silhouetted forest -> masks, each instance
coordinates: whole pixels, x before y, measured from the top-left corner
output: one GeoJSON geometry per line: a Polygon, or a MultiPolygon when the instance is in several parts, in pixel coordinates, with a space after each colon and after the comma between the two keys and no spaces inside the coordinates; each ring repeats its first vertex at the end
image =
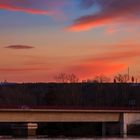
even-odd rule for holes
{"type": "Polygon", "coordinates": [[[24,109],[29,108],[72,108],[76,109],[82,108],[80,109],[95,108],[119,108],[126,108],[128,107],[133,109],[134,108],[136,109],[140,107],[140,84],[124,83],[102,83],[104,84],[98,83],[66,83],[61,84],[59,83],[38,83],[34,84],[21,84],[5,85],[1,85],[0,88],[0,107],[3,108],[20,108],[24,109]]]}

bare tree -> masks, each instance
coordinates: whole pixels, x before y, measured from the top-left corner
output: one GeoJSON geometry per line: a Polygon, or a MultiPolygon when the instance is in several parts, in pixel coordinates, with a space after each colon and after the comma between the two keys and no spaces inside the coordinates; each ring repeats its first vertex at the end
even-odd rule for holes
{"type": "Polygon", "coordinates": [[[129,81],[129,77],[128,74],[119,74],[117,75],[113,78],[117,81],[115,82],[122,83],[127,83],[129,81]]]}
{"type": "Polygon", "coordinates": [[[98,83],[100,82],[95,79],[88,79],[82,82],[85,83],[98,83]]]}
{"type": "Polygon", "coordinates": [[[54,77],[54,79],[57,81],[55,82],[66,83],[67,81],[67,75],[64,73],[59,73],[59,74],[54,77]]]}
{"type": "Polygon", "coordinates": [[[124,77],[124,81],[126,84],[129,80],[129,75],[128,74],[124,74],[123,77],[124,77]]]}
{"type": "Polygon", "coordinates": [[[100,76],[96,76],[94,79],[94,81],[97,81],[99,83],[106,83],[110,82],[110,78],[104,75],[98,75],[100,76]]]}
{"type": "Polygon", "coordinates": [[[69,83],[77,83],[79,81],[78,77],[74,74],[69,74],[68,76],[67,74],[67,79],[69,83]]]}
{"type": "Polygon", "coordinates": [[[58,82],[63,83],[77,83],[79,79],[78,78],[75,74],[71,74],[61,73],[57,75],[53,78],[58,82]]]}
{"type": "Polygon", "coordinates": [[[106,83],[110,82],[110,78],[104,75],[98,75],[100,76],[96,76],[92,79],[87,79],[87,81],[85,82],[90,83],[106,83]]]}
{"type": "Polygon", "coordinates": [[[113,78],[117,81],[115,82],[123,83],[124,82],[123,78],[124,77],[120,74],[117,75],[113,78]]]}
{"type": "Polygon", "coordinates": [[[134,83],[135,81],[135,79],[133,75],[131,78],[131,82],[134,83]]]}

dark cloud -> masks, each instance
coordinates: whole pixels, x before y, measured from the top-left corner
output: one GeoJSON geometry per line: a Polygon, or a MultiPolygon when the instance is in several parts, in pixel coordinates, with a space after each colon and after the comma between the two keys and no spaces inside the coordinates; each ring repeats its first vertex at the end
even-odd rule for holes
{"type": "Polygon", "coordinates": [[[95,1],[96,0],[81,0],[80,6],[83,8],[88,8],[94,5],[95,1]]]}
{"type": "Polygon", "coordinates": [[[100,9],[101,10],[97,13],[92,14],[84,16],[82,16],[74,21],[74,22],[69,28],[70,30],[75,31],[85,30],[98,26],[106,25],[112,23],[132,22],[133,20],[133,22],[140,19],[140,0],[87,0],[87,2],[82,1],[82,5],[85,5],[85,7],[89,8],[89,6],[94,6],[94,2],[96,2],[96,5],[99,5],[100,9]]]}
{"type": "Polygon", "coordinates": [[[36,48],[32,46],[20,45],[9,45],[11,46],[7,46],[4,48],[13,49],[31,49],[36,48]]]}
{"type": "Polygon", "coordinates": [[[121,9],[126,10],[130,8],[130,9],[134,7],[140,7],[140,1],[138,0],[81,0],[81,5],[83,5],[83,7],[87,7],[87,8],[91,6],[94,6],[94,4],[98,4],[102,9],[104,11],[111,11],[109,10],[113,11],[111,10],[115,11],[121,9]]]}

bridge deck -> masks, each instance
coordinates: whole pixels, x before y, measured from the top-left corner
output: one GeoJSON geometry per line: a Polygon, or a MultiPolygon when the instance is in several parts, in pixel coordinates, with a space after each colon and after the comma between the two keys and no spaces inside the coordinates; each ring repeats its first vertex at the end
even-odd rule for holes
{"type": "Polygon", "coordinates": [[[50,110],[32,109],[0,109],[0,122],[118,122],[120,118],[120,112],[108,111],[98,110],[94,111],[96,110],[56,110],[48,109],[50,110]]]}
{"type": "Polygon", "coordinates": [[[26,109],[22,108],[24,109],[0,109],[0,112],[12,112],[10,113],[15,112],[38,112],[42,113],[40,112],[46,113],[44,112],[52,113],[50,112],[59,113],[63,112],[70,113],[68,112],[79,113],[140,113],[140,110],[135,110],[123,109],[125,110],[121,109],[120,110],[118,109],[119,110],[115,109],[114,110],[112,109],[113,110],[101,109],[32,109],[24,108],[26,109]]]}

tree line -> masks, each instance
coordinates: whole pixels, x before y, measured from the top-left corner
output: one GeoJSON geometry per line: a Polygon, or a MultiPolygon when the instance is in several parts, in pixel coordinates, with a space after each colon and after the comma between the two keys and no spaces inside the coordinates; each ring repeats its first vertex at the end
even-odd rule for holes
{"type": "Polygon", "coordinates": [[[74,74],[59,73],[60,74],[55,75],[54,78],[55,82],[60,83],[76,83],[80,82],[85,83],[137,83],[137,78],[133,77],[135,76],[130,76],[127,74],[119,74],[115,75],[113,80],[111,82],[111,78],[102,74],[100,75],[98,75],[93,78],[80,81],[78,77],[74,74]]]}

